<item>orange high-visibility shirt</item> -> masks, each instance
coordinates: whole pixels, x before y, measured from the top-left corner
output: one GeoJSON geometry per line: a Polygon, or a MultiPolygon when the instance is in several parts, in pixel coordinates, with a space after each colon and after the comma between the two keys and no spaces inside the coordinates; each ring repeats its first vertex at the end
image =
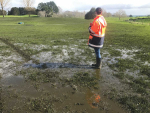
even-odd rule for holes
{"type": "Polygon", "coordinates": [[[92,47],[102,48],[103,46],[104,39],[106,27],[107,25],[105,18],[101,15],[99,15],[95,18],[94,19],[93,23],[90,23],[90,25],[89,30],[90,34],[88,42],[88,44],[91,48],[92,47]]]}
{"type": "Polygon", "coordinates": [[[95,17],[91,27],[89,29],[91,33],[92,36],[101,37],[105,36],[105,32],[107,24],[105,19],[102,15],[98,15],[96,18],[95,17]]]}

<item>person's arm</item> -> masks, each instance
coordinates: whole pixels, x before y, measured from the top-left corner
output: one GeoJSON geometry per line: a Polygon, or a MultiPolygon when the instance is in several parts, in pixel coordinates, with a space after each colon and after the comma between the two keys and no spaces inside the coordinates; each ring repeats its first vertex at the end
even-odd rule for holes
{"type": "Polygon", "coordinates": [[[89,32],[94,34],[99,31],[100,27],[98,22],[96,21],[95,20],[90,28],[89,26],[89,32]]]}
{"type": "Polygon", "coordinates": [[[90,26],[93,26],[93,23],[91,21],[90,26]]]}
{"type": "Polygon", "coordinates": [[[91,23],[90,21],[90,25],[88,29],[89,29],[89,33],[91,33],[91,31],[90,30],[93,25],[92,21],[91,23]]]}

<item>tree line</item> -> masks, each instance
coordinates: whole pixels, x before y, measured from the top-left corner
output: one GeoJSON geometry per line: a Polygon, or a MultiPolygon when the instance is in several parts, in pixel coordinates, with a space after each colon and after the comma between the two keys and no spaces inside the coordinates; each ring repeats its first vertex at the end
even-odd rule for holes
{"type": "MultiPolygon", "coordinates": [[[[37,8],[32,7],[34,6],[34,4],[35,0],[22,0],[22,1],[24,5],[24,7],[12,7],[10,11],[8,11],[8,13],[3,9],[6,8],[9,4],[11,0],[0,0],[0,7],[1,5],[0,15],[3,15],[4,18],[4,15],[8,14],[9,15],[26,15],[28,14],[30,18],[30,14],[33,14],[38,15],[39,12],[46,17],[51,17],[54,13],[57,14],[61,8],[60,8],[55,4],[56,3],[52,1],[44,3],[43,2],[39,3],[37,8]]],[[[80,18],[83,15],[85,15],[85,19],[91,19],[95,18],[96,14],[95,16],[95,8],[91,8],[91,10],[85,14],[86,13],[83,13],[76,11],[73,12],[67,11],[60,15],[62,15],[68,17],[76,17],[77,14],[80,18]]],[[[120,21],[120,18],[125,17],[127,16],[125,11],[123,10],[119,10],[114,14],[112,15],[111,13],[107,12],[104,10],[103,11],[103,16],[107,17],[116,16],[114,17],[119,17],[119,19],[120,21]]]]}
{"type": "MultiPolygon", "coordinates": [[[[22,0],[22,2],[24,5],[24,7],[12,7],[10,11],[8,11],[8,15],[24,15],[29,14],[29,18],[30,16],[30,14],[36,14],[37,16],[39,10],[40,11],[45,11],[45,15],[47,15],[51,13],[51,14],[56,13],[60,12],[59,11],[59,8],[58,7],[55,3],[55,2],[52,1],[44,3],[43,2],[39,3],[37,8],[35,8],[33,7],[35,2],[35,0],[22,0]]],[[[9,4],[11,0],[0,0],[0,7],[1,7],[0,11],[0,15],[3,15],[3,18],[7,13],[4,9],[9,6],[9,4]]]]}
{"type": "MultiPolygon", "coordinates": [[[[29,14],[29,11],[24,7],[12,7],[10,11],[8,11],[8,15],[25,15],[29,14]]],[[[33,14],[37,15],[39,10],[34,8],[33,7],[31,11],[30,9],[30,14],[33,14]]]]}

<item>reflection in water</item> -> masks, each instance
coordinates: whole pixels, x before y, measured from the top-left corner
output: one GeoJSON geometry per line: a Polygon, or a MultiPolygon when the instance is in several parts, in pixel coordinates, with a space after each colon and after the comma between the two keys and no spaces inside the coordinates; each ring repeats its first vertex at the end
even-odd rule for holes
{"type": "MultiPolygon", "coordinates": [[[[98,108],[98,103],[100,102],[100,98],[101,98],[99,94],[98,95],[97,90],[93,89],[88,89],[86,94],[86,98],[89,105],[93,108],[98,108]]],[[[100,79],[100,69],[96,69],[95,71],[95,75],[94,76],[98,79],[100,79]]],[[[98,85],[100,84],[96,84],[98,85]]],[[[98,87],[99,86],[97,86],[97,87],[98,87]]]]}

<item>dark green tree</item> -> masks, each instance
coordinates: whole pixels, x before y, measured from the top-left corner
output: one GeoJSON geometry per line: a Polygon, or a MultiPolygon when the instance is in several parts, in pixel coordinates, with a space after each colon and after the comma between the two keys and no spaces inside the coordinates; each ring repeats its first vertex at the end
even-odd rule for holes
{"type": "Polygon", "coordinates": [[[91,8],[91,10],[85,14],[85,19],[94,19],[96,16],[95,11],[96,9],[95,8],[91,8]]]}
{"type": "Polygon", "coordinates": [[[37,9],[41,11],[45,11],[46,13],[47,16],[51,11],[51,14],[56,13],[60,12],[59,11],[59,10],[56,4],[52,1],[45,3],[39,3],[37,9]]]}
{"type": "Polygon", "coordinates": [[[41,11],[45,11],[46,14],[45,15],[46,18],[47,16],[51,11],[52,13],[52,8],[50,7],[48,7],[47,3],[39,3],[37,9],[41,11]]]}
{"type": "Polygon", "coordinates": [[[19,8],[15,7],[12,7],[10,11],[9,10],[8,15],[20,15],[20,13],[19,8]]]}
{"type": "Polygon", "coordinates": [[[57,13],[59,12],[59,10],[56,4],[52,1],[48,2],[47,1],[47,6],[50,7],[51,7],[52,11],[52,12],[57,13]]]}
{"type": "Polygon", "coordinates": [[[26,11],[24,7],[19,7],[20,16],[21,15],[26,15],[26,11]]]}

